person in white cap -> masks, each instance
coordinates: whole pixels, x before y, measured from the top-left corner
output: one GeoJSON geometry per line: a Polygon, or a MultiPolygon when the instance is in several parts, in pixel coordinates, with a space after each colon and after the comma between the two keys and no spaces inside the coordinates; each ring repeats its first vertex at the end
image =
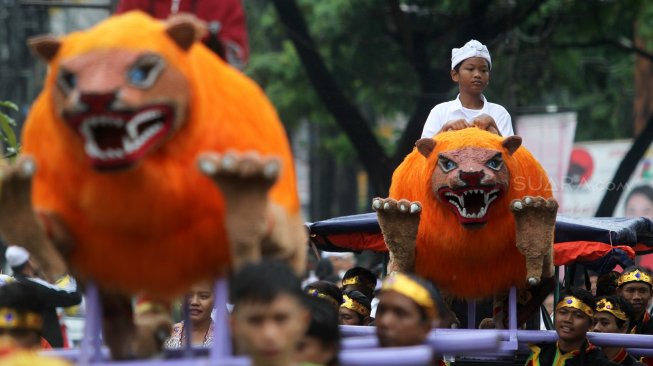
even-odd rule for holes
{"type": "Polygon", "coordinates": [[[69,276],[64,276],[61,280],[66,280],[66,285],[62,287],[47,282],[39,277],[40,270],[36,261],[32,258],[27,250],[19,246],[9,246],[5,253],[5,258],[13,273],[14,279],[18,282],[31,284],[35,288],[42,306],[43,330],[43,338],[54,348],[60,348],[64,346],[64,340],[56,309],[58,307],[67,307],[77,305],[81,302],[82,298],[75,280],[69,276]]]}
{"type": "Polygon", "coordinates": [[[475,40],[471,40],[462,47],[452,49],[451,66],[450,74],[453,81],[459,84],[459,93],[455,100],[438,104],[431,110],[424,127],[421,138],[431,138],[438,133],[453,130],[457,130],[474,126],[505,136],[513,136],[512,122],[509,114],[504,107],[498,104],[488,102],[482,93],[489,84],[490,72],[492,65],[490,54],[486,46],[475,40]]]}

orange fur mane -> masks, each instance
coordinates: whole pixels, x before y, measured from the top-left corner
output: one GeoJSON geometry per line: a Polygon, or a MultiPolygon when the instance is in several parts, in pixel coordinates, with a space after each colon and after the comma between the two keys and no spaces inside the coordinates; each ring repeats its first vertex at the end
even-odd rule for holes
{"type": "Polygon", "coordinates": [[[420,201],[423,207],[416,246],[415,272],[434,282],[442,289],[458,297],[467,298],[478,298],[487,297],[508,289],[513,285],[522,286],[525,280],[526,271],[524,258],[517,249],[515,243],[515,223],[509,205],[512,200],[528,195],[549,198],[552,194],[548,177],[538,162],[524,147],[519,147],[511,157],[501,145],[502,137],[474,128],[468,128],[463,130],[443,133],[435,136],[436,143],[434,151],[426,158],[415,149],[405,159],[393,174],[390,197],[397,199],[405,198],[412,201],[420,201]],[[488,224],[479,229],[471,230],[462,226],[453,212],[436,198],[431,187],[431,179],[437,166],[438,154],[471,146],[501,151],[510,175],[508,191],[490,206],[488,224]]]}
{"type": "Polygon", "coordinates": [[[187,52],[177,46],[164,31],[164,25],[139,11],[107,19],[90,30],[71,34],[63,38],[59,51],[51,62],[44,88],[32,108],[23,133],[24,153],[35,157],[38,168],[33,187],[33,203],[36,209],[56,213],[74,237],[74,246],[70,260],[73,268],[81,277],[93,279],[105,287],[134,292],[144,290],[154,294],[175,295],[197,280],[217,277],[229,263],[229,251],[224,224],[224,199],[215,185],[196,168],[196,156],[205,151],[257,151],[263,155],[279,157],[283,171],[270,193],[270,199],[291,214],[299,215],[299,203],[290,148],[282,125],[274,109],[260,88],[245,76],[223,62],[202,45],[196,42],[187,52]],[[55,112],[53,96],[59,64],[62,60],[96,50],[113,49],[145,50],[162,55],[168,66],[178,69],[189,81],[191,98],[186,123],[163,144],[143,158],[138,165],[127,170],[114,172],[97,172],[86,161],[83,143],[55,112]]]}

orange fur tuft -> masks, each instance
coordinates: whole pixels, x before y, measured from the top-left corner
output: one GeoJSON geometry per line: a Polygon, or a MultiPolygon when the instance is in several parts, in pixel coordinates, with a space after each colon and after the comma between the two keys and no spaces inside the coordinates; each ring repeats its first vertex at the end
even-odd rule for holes
{"type": "Polygon", "coordinates": [[[426,158],[415,149],[405,159],[393,174],[390,197],[398,199],[404,198],[413,201],[421,201],[423,209],[417,239],[415,272],[434,282],[442,289],[462,298],[479,298],[491,296],[514,285],[522,286],[525,280],[526,271],[524,258],[515,247],[515,223],[509,205],[512,200],[528,195],[548,198],[552,196],[551,187],[547,176],[541,166],[525,148],[521,147],[511,156],[502,148],[502,137],[474,128],[443,133],[435,136],[436,143],[434,151],[426,158]],[[462,226],[453,212],[436,198],[431,189],[431,178],[437,166],[438,153],[455,150],[470,146],[485,148],[504,152],[503,157],[510,175],[510,181],[507,193],[493,203],[489,211],[489,222],[480,229],[470,230],[462,226]]]}

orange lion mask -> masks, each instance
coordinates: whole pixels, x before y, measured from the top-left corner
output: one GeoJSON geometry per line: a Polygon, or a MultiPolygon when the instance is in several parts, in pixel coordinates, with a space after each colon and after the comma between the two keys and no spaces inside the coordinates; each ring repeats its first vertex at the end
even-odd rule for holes
{"type": "Polygon", "coordinates": [[[403,263],[394,269],[402,271],[412,271],[434,282],[444,291],[460,298],[480,298],[495,295],[507,290],[512,286],[525,287],[526,279],[541,278],[544,266],[545,276],[549,276],[550,259],[557,206],[552,197],[551,187],[546,173],[530,153],[521,146],[521,139],[515,136],[504,139],[499,136],[477,128],[468,128],[458,131],[440,133],[432,139],[422,139],[394,172],[388,201],[376,200],[374,205],[393,259],[403,263]],[[521,231],[516,222],[531,220],[533,216],[544,224],[544,230],[522,224],[521,231]],[[414,242],[397,249],[397,242],[410,241],[411,235],[414,242]],[[394,215],[394,227],[388,225],[388,214],[394,215]],[[533,243],[536,237],[542,239],[544,243],[533,243]],[[414,252],[413,257],[405,254],[405,250],[414,252]],[[394,206],[398,212],[391,212],[394,206]]]}
{"type": "MultiPolygon", "coordinates": [[[[42,92],[32,107],[23,132],[24,153],[34,158],[37,168],[33,181],[32,203],[36,211],[55,214],[72,238],[68,261],[78,276],[95,280],[103,287],[128,292],[144,291],[159,295],[178,294],[199,280],[218,277],[231,262],[230,237],[226,208],[229,198],[207,175],[232,172],[232,187],[266,185],[251,171],[260,156],[274,157],[280,168],[276,182],[270,182],[269,194],[263,191],[260,201],[270,200],[263,223],[240,222],[240,232],[260,226],[267,234],[281,230],[286,243],[277,256],[292,262],[298,270],[303,267],[304,235],[291,152],[284,129],[273,107],[259,87],[239,72],[222,61],[197,41],[203,36],[203,27],[194,19],[183,15],[159,23],[140,11],[110,18],[87,31],[73,33],[60,39],[40,38],[32,41],[32,47],[49,65],[49,72],[42,92]],[[197,158],[204,152],[214,153],[199,162],[206,175],[198,169],[197,158]],[[245,166],[238,165],[243,155],[230,155],[231,150],[245,154],[245,166]]],[[[274,164],[262,164],[262,178],[276,168],[274,164]]]]}

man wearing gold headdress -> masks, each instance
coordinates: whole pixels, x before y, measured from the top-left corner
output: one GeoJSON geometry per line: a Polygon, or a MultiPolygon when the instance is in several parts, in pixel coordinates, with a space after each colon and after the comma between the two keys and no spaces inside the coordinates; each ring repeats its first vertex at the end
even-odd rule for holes
{"type": "Polygon", "coordinates": [[[344,325],[367,326],[370,322],[371,304],[370,300],[362,293],[358,291],[353,290],[347,291],[343,294],[343,302],[340,306],[339,311],[339,324],[344,325]]]}
{"type": "MultiPolygon", "coordinates": [[[[628,333],[633,316],[633,311],[629,302],[621,296],[603,296],[598,299],[593,318],[594,322],[592,329],[593,332],[608,333],[628,333]]],[[[602,352],[612,361],[620,365],[641,366],[644,365],[639,362],[622,347],[602,347],[602,352]]]]}
{"type": "Polygon", "coordinates": [[[342,288],[343,292],[355,290],[360,292],[366,296],[371,301],[374,297],[374,292],[377,282],[376,276],[369,270],[363,267],[353,267],[345,273],[342,279],[342,288]]]}
{"type": "Polygon", "coordinates": [[[589,366],[618,365],[608,360],[601,350],[593,345],[587,340],[586,335],[592,324],[596,301],[589,291],[578,288],[569,288],[555,307],[555,328],[559,339],[556,343],[528,345],[532,352],[525,365],[530,366],[576,366],[585,365],[589,366]]]}
{"type": "Polygon", "coordinates": [[[41,349],[43,329],[43,318],[41,314],[41,305],[39,301],[38,292],[34,285],[12,281],[0,287],[0,366],[11,365],[62,366],[71,365],[65,361],[54,358],[39,355],[37,351],[41,349]]]}
{"type": "Polygon", "coordinates": [[[652,295],[653,277],[648,270],[639,266],[627,268],[619,277],[617,283],[617,294],[624,297],[632,306],[634,313],[634,320],[631,326],[630,334],[653,334],[653,323],[650,316],[647,312],[647,307],[652,295]]]}
{"type": "MultiPolygon", "coordinates": [[[[634,316],[630,331],[631,334],[642,334],[653,335],[653,322],[650,315],[647,311],[648,304],[652,298],[653,277],[650,271],[643,267],[639,266],[633,266],[625,269],[617,281],[617,294],[624,297],[631,305],[634,312],[634,316]]],[[[641,360],[644,364],[653,366],[653,358],[645,357],[641,360]]]]}
{"type": "MultiPolygon", "coordinates": [[[[400,347],[420,345],[424,344],[433,325],[439,318],[439,311],[442,307],[442,302],[434,287],[428,282],[416,276],[397,272],[385,278],[378,296],[379,300],[375,319],[377,336],[381,347],[400,347]]],[[[433,361],[438,365],[447,365],[442,361],[433,361]]]]}

